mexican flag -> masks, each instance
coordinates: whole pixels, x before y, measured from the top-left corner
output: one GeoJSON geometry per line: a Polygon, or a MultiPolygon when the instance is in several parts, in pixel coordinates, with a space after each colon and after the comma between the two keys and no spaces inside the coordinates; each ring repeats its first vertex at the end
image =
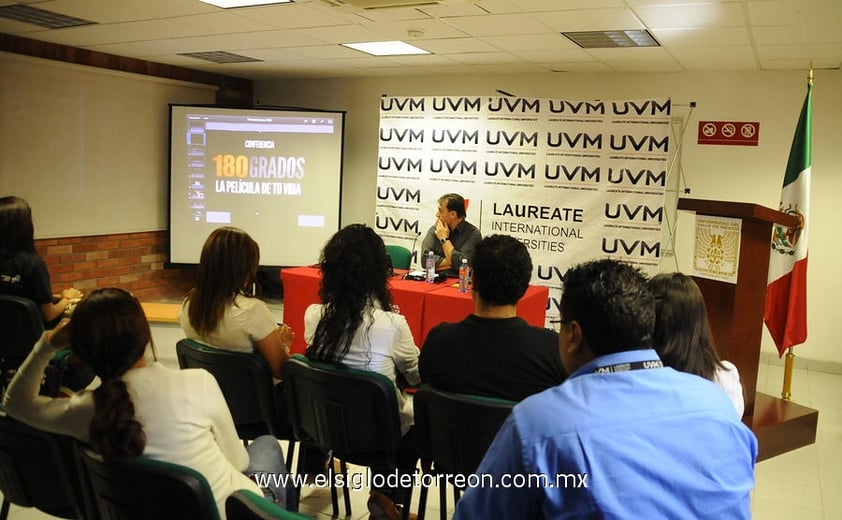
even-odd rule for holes
{"type": "Polygon", "coordinates": [[[799,225],[793,229],[776,224],[773,230],[764,320],[781,356],[789,347],[803,343],[807,337],[806,289],[809,198],[811,171],[811,100],[812,78],[811,73],[807,92],[797,125],[785,173],[779,210],[798,217],[799,225]]]}

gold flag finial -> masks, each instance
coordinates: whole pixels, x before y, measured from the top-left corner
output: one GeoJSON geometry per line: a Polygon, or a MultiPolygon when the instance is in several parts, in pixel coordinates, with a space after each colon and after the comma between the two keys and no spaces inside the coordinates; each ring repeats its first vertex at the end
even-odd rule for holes
{"type": "Polygon", "coordinates": [[[812,87],[813,81],[813,65],[811,60],[809,67],[808,78],[808,85],[812,87]]]}

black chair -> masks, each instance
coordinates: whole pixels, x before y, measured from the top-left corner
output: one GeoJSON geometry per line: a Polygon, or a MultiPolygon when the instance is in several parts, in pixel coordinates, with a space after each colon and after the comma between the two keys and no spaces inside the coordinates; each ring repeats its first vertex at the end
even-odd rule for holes
{"type": "MultiPolygon", "coordinates": [[[[297,439],[303,442],[311,442],[323,450],[340,459],[340,467],[347,483],[347,462],[364,466],[377,466],[397,468],[401,436],[401,428],[395,387],[391,380],[379,373],[314,362],[297,353],[284,365],[283,374],[290,419],[297,439]]],[[[346,516],[351,514],[350,495],[347,484],[343,489],[346,516]]],[[[336,487],[332,484],[331,493],[334,517],[338,515],[338,501],[336,487]]],[[[403,519],[408,518],[411,487],[403,509],[403,519]]],[[[332,467],[332,459],[328,467],[332,467]]]]}
{"type": "Polygon", "coordinates": [[[0,297],[0,376],[0,386],[0,395],[4,393],[9,381],[45,330],[41,311],[33,301],[26,298],[3,294],[0,297]]]}
{"type": "Polygon", "coordinates": [[[286,520],[305,520],[309,518],[300,514],[288,511],[282,508],[273,502],[248,490],[240,490],[235,492],[226,499],[225,507],[227,520],[269,520],[273,519],[286,520]]]}
{"type": "Polygon", "coordinates": [[[38,430],[10,417],[0,408],[0,490],[3,496],[0,520],[6,520],[11,503],[23,507],[34,507],[51,515],[63,518],[90,519],[96,518],[86,512],[73,461],[73,440],[67,437],[38,430]]]}
{"type": "Polygon", "coordinates": [[[290,472],[295,448],[295,438],[288,419],[282,410],[285,404],[277,393],[268,364],[260,353],[240,353],[212,347],[190,339],[185,338],[178,341],[176,347],[178,361],[180,368],[203,368],[212,374],[218,382],[232,415],[239,437],[245,441],[252,440],[262,435],[270,434],[279,439],[290,441],[286,456],[287,468],[290,472]]]}
{"type": "MultiPolygon", "coordinates": [[[[423,383],[414,395],[415,439],[424,472],[436,475],[470,475],[475,473],[493,439],[516,403],[511,401],[487,397],[446,392],[438,390],[423,383]]],[[[439,481],[441,519],[446,519],[446,492],[447,482],[439,481]]],[[[428,488],[424,486],[421,490],[418,519],[424,520],[428,488]]],[[[461,489],[454,485],[454,503],[459,500],[461,489]]]]}
{"type": "Polygon", "coordinates": [[[205,478],[193,469],[176,464],[153,460],[142,456],[132,459],[105,462],[100,456],[87,447],[79,450],[95,497],[101,520],[138,520],[176,518],[183,520],[220,520],[220,515],[210,487],[205,478]]]}

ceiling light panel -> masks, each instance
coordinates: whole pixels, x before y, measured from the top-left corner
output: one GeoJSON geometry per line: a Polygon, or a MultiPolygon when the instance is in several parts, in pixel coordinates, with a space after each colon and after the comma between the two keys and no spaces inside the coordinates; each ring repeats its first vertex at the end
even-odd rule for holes
{"type": "Polygon", "coordinates": [[[344,43],[341,45],[376,56],[412,55],[423,54],[430,54],[427,51],[401,41],[382,41],[378,42],[344,43]]]}

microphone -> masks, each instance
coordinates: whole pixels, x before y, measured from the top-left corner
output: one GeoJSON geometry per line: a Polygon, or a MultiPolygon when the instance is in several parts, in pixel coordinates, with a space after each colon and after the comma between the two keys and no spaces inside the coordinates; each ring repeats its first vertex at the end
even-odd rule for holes
{"type": "Polygon", "coordinates": [[[412,257],[412,255],[415,251],[415,246],[419,237],[420,237],[421,233],[420,231],[415,233],[417,234],[416,235],[413,240],[412,245],[410,249],[410,257],[412,257]]]}

